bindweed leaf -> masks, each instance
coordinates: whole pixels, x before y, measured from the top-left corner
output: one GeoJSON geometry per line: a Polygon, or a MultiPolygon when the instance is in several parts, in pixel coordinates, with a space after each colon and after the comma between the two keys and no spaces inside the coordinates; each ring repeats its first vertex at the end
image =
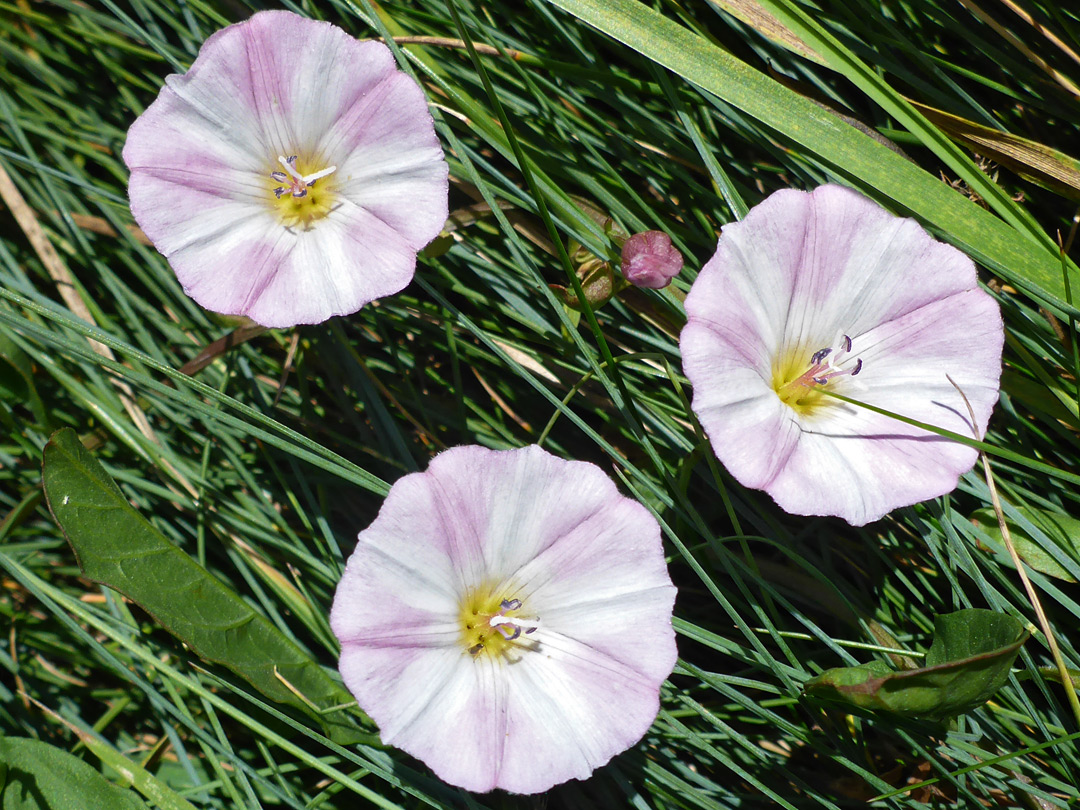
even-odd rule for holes
{"type": "Polygon", "coordinates": [[[311,657],[150,524],[128,502],[111,478],[68,427],[54,434],[44,451],[43,482],[47,503],[74,552],[83,572],[89,578],[129,597],[202,658],[227,667],[267,697],[318,719],[333,740],[344,745],[365,738],[358,729],[334,714],[321,715],[316,708],[349,704],[352,696],[311,657]]]}
{"type": "Polygon", "coordinates": [[[6,774],[0,773],[0,810],[88,810],[92,808],[107,808],[111,810],[142,810],[145,806],[135,793],[112,784],[99,772],[87,763],[63,750],[43,742],[26,738],[0,737],[0,771],[6,770],[6,774]]]}
{"type": "MultiPolygon", "coordinates": [[[[1031,568],[1052,577],[1075,583],[1076,578],[1047,551],[1043,545],[1013,520],[1006,518],[1006,524],[1018,556],[1031,568]]],[[[1023,517],[1040,530],[1048,539],[1075,556],[1080,557],[1080,520],[1042,510],[1020,506],[1019,511],[1023,517]]],[[[971,515],[971,520],[996,541],[1003,542],[1002,532],[993,509],[979,509],[971,515]]],[[[996,555],[1004,565],[1012,566],[1012,560],[1006,552],[996,555]]]]}
{"type": "Polygon", "coordinates": [[[1006,681],[1011,666],[1028,633],[1021,622],[1008,615],[987,610],[969,609],[935,617],[935,636],[922,668],[897,672],[880,660],[865,665],[828,670],[804,684],[804,694],[812,698],[867,710],[889,713],[908,718],[942,720],[973,710],[987,701],[1006,681]]]}

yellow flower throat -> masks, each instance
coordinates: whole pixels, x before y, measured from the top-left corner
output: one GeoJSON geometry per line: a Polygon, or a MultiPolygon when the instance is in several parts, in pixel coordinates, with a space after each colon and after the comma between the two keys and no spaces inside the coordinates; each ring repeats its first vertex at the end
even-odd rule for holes
{"type": "Polygon", "coordinates": [[[270,189],[273,205],[283,225],[288,228],[309,228],[314,222],[327,216],[332,209],[336,197],[333,179],[329,179],[338,167],[332,166],[305,175],[301,173],[297,155],[287,157],[279,156],[278,161],[281,168],[269,173],[272,183],[270,189]]]}

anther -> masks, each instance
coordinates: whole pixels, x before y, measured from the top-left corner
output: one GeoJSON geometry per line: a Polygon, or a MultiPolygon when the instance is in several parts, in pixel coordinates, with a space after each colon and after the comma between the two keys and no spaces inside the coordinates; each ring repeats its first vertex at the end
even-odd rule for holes
{"type": "Polygon", "coordinates": [[[521,608],[522,604],[519,599],[508,600],[504,599],[501,603],[500,607],[504,610],[517,610],[521,608]]]}
{"type": "Polygon", "coordinates": [[[862,358],[858,358],[855,368],[851,372],[851,376],[855,376],[855,375],[859,374],[863,366],[863,362],[862,358]]]}
{"type": "Polygon", "coordinates": [[[823,348],[813,354],[811,358],[811,363],[815,365],[821,362],[832,352],[832,348],[823,348]]]}
{"type": "Polygon", "coordinates": [[[850,337],[844,334],[842,337],[843,340],[844,352],[850,352],[852,347],[852,341],[850,337]]]}

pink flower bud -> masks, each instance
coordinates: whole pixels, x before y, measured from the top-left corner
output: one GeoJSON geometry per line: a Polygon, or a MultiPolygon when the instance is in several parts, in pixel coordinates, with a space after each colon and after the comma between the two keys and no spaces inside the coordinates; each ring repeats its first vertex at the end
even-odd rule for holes
{"type": "Polygon", "coordinates": [[[672,244],[670,237],[662,232],[653,230],[635,234],[626,241],[622,249],[622,274],[626,280],[637,287],[659,289],[667,286],[683,267],[683,256],[672,244]]]}

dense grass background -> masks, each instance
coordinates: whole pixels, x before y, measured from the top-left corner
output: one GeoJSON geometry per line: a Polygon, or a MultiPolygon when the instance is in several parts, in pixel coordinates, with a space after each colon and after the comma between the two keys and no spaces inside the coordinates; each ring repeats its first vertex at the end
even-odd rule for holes
{"type": "Polygon", "coordinates": [[[690,411],[677,345],[684,292],[713,250],[719,229],[775,189],[846,181],[972,253],[1003,309],[1008,329],[1002,396],[987,437],[1005,508],[1033,537],[1023,553],[1049,574],[1030,571],[1068,667],[1079,668],[1079,524],[1040,533],[1015,507],[1080,518],[1076,307],[1080,276],[1056,245],[1071,247],[1080,185],[1074,154],[1080,141],[1080,16],[1058,4],[1016,3],[839,0],[818,4],[768,0],[788,33],[770,41],[728,0],[482,3],[478,0],[284,3],[297,12],[334,21],[356,36],[445,37],[453,42],[395,46],[401,65],[426,86],[451,167],[452,234],[429,249],[407,291],[325,325],[262,333],[213,355],[202,369],[188,363],[243,324],[207,313],[185,297],[165,261],[132,232],[120,152],[127,127],[155,96],[166,74],[185,70],[208,33],[262,6],[238,0],[130,3],[0,0],[0,165],[12,180],[0,218],[0,598],[0,735],[35,738],[72,752],[122,785],[121,768],[135,773],[138,795],[154,807],[820,807],[937,805],[1063,807],[1080,799],[1078,724],[1042,633],[1026,643],[1008,683],[989,704],[948,724],[846,714],[800,698],[801,684],[826,668],[926,651],[935,615],[966,607],[992,608],[1034,623],[1035,614],[997,535],[969,519],[991,500],[977,468],[951,496],[899,511],[869,528],[783,515],[763,493],[744,490],[717,465],[690,411]],[[53,431],[72,427],[152,525],[335,676],[336,646],[325,617],[344,560],[392,481],[456,443],[511,447],[540,441],[550,451],[600,464],[662,521],[676,585],[680,662],[664,690],[662,711],[644,741],[585,782],[565,785],[542,797],[470,796],[437,783],[421,764],[379,744],[374,727],[353,707],[334,715],[363,733],[360,745],[337,746],[313,717],[278,704],[221,665],[202,660],[137,605],[86,579],[41,497],[42,451],[53,431]],[[628,230],[664,229],[688,257],[685,273],[665,292],[633,292],[581,318],[558,303],[548,284],[569,285],[573,241],[605,259],[618,256],[589,210],[609,215],[628,230]],[[980,136],[982,161],[926,120],[904,98],[967,120],[936,123],[980,136]]]}

